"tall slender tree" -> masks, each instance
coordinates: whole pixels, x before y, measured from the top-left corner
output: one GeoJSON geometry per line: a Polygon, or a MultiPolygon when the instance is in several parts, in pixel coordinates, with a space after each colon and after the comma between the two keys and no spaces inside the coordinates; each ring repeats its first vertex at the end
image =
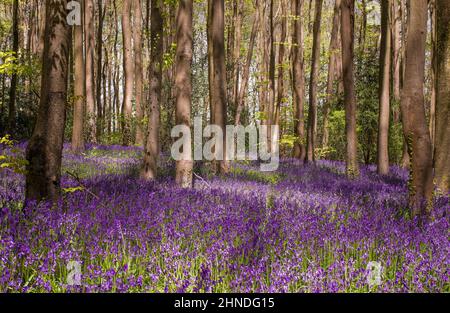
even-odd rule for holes
{"type": "MultiPolygon", "coordinates": [[[[74,99],[73,122],[72,138],[71,149],[73,153],[77,154],[84,151],[85,148],[84,143],[84,138],[83,134],[84,126],[85,102],[85,66],[83,48],[83,26],[82,25],[74,25],[74,66],[74,99]]],[[[83,6],[80,7],[83,11],[83,6]]]]}
{"type": "Polygon", "coordinates": [[[103,62],[103,34],[104,22],[106,10],[106,6],[108,5],[107,0],[97,0],[97,4],[98,24],[96,36],[96,52],[97,68],[95,77],[96,81],[95,85],[96,89],[95,95],[96,97],[96,104],[97,108],[96,113],[96,133],[97,141],[99,141],[101,137],[104,126],[104,119],[103,112],[105,105],[105,98],[102,104],[102,87],[103,79],[102,70],[104,65],[103,62]]]}
{"type": "Polygon", "coordinates": [[[390,98],[390,82],[391,60],[391,35],[389,30],[390,28],[390,0],[381,0],[381,40],[379,68],[380,73],[379,92],[379,112],[378,135],[378,145],[377,170],[379,174],[386,175],[389,173],[389,155],[388,150],[389,128],[390,98]]]}
{"type": "MultiPolygon", "coordinates": [[[[225,18],[224,11],[224,0],[212,0],[210,13],[212,14],[211,35],[213,49],[213,68],[214,68],[212,81],[213,85],[210,85],[210,90],[214,89],[213,98],[212,98],[214,110],[214,123],[221,128],[223,133],[225,135],[227,116],[227,99],[226,78],[225,55],[225,48],[224,25],[225,18]]],[[[228,172],[228,163],[226,159],[226,136],[224,135],[222,143],[222,151],[216,149],[216,160],[218,156],[221,160],[217,164],[219,172],[223,174],[228,172]]]]}
{"type": "Polygon", "coordinates": [[[341,5],[341,29],[342,51],[343,76],[344,88],[345,117],[346,125],[346,151],[347,149],[346,161],[347,175],[350,177],[355,177],[359,176],[359,168],[357,150],[356,114],[356,98],[354,78],[354,4],[355,6],[354,0],[342,0],[341,5]]]}
{"type": "Polygon", "coordinates": [[[323,126],[322,147],[327,147],[329,140],[329,120],[328,120],[332,104],[336,97],[334,92],[334,88],[336,80],[341,78],[341,65],[340,42],[339,38],[340,24],[340,12],[341,0],[335,0],[334,10],[333,17],[333,23],[331,33],[330,45],[329,52],[328,75],[327,80],[326,99],[323,108],[323,126]]]}
{"type": "Polygon", "coordinates": [[[28,161],[26,179],[26,199],[39,201],[43,199],[54,201],[58,199],[60,192],[61,163],[67,98],[67,89],[68,59],[71,46],[70,29],[66,20],[67,16],[67,0],[48,0],[45,5],[46,15],[43,58],[42,63],[41,87],[39,109],[34,130],[26,150],[26,157],[28,161]]]}
{"type": "Polygon", "coordinates": [[[161,98],[162,76],[163,52],[163,27],[164,25],[162,13],[162,0],[153,0],[151,3],[151,37],[150,48],[151,52],[150,59],[150,71],[149,75],[150,81],[150,89],[149,93],[150,107],[149,114],[148,133],[145,150],[143,170],[142,169],[141,176],[145,179],[154,179],[157,175],[157,162],[160,149],[159,137],[160,119],[160,108],[161,98]]]}
{"type": "Polygon", "coordinates": [[[87,131],[87,138],[89,142],[96,142],[96,130],[95,107],[95,92],[94,69],[95,33],[94,31],[95,11],[93,0],[85,0],[85,28],[86,56],[85,63],[86,67],[85,71],[86,97],[87,131]]]}
{"type": "MultiPolygon", "coordinates": [[[[176,20],[177,28],[176,70],[175,78],[176,98],[176,124],[185,126],[190,128],[191,122],[190,116],[191,112],[192,92],[191,73],[193,38],[192,19],[193,21],[193,0],[179,0],[179,6],[176,20]]],[[[189,136],[187,144],[188,148],[183,151],[183,159],[176,162],[176,180],[177,184],[184,188],[192,188],[193,164],[191,145],[191,139],[189,136]]]]}
{"type": "Polygon", "coordinates": [[[428,129],[425,113],[424,100],[424,91],[425,51],[427,27],[427,0],[409,0],[408,32],[406,46],[406,52],[404,82],[401,99],[401,103],[403,130],[407,142],[410,161],[410,205],[413,215],[417,215],[424,216],[428,214],[429,204],[432,198],[433,184],[432,156],[430,135],[428,129]]]}
{"type": "Polygon", "coordinates": [[[293,21],[292,26],[293,30],[292,34],[292,77],[293,79],[292,84],[293,88],[294,110],[295,114],[294,123],[295,134],[297,138],[294,147],[294,157],[304,161],[306,154],[306,150],[303,143],[304,141],[304,71],[303,44],[303,36],[302,13],[303,0],[296,0],[292,2],[292,9],[293,21]]]}
{"type": "Polygon", "coordinates": [[[318,81],[320,62],[320,48],[321,26],[322,8],[323,0],[315,0],[315,17],[313,29],[313,42],[311,64],[310,84],[309,93],[308,127],[307,128],[307,149],[306,162],[315,162],[315,144],[316,138],[317,116],[318,81]]]}
{"type": "Polygon", "coordinates": [[[134,68],[132,56],[132,40],[131,17],[132,0],[124,0],[122,11],[122,25],[123,47],[123,68],[125,79],[124,78],[123,107],[123,145],[127,146],[132,143],[132,104],[133,92],[134,72],[134,68]]]}
{"type": "Polygon", "coordinates": [[[134,0],[133,4],[135,16],[134,19],[134,29],[133,33],[134,41],[134,45],[135,73],[135,92],[136,122],[136,132],[135,143],[140,146],[143,146],[145,138],[143,118],[144,118],[143,101],[143,70],[142,39],[142,9],[140,0],[134,0]]]}
{"type": "Polygon", "coordinates": [[[436,11],[437,43],[436,47],[437,71],[436,84],[437,88],[436,101],[436,135],[435,158],[435,162],[436,182],[438,187],[444,192],[450,192],[450,126],[450,37],[449,33],[450,27],[450,2],[446,0],[436,0],[436,11]]]}

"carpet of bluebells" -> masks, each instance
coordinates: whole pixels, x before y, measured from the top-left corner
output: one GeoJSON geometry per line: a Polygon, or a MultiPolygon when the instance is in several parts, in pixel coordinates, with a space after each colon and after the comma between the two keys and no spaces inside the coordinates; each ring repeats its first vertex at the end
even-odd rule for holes
{"type": "MultiPolygon", "coordinates": [[[[436,195],[432,220],[421,228],[409,216],[407,208],[407,172],[394,166],[387,177],[377,176],[374,166],[363,166],[360,179],[350,180],[344,176],[344,163],[319,160],[316,165],[300,165],[295,160],[283,159],[277,172],[261,173],[257,164],[242,162],[234,164],[231,173],[224,177],[212,177],[202,166],[196,166],[194,189],[184,190],[176,187],[173,180],[173,162],[163,155],[160,167],[161,179],[152,183],[138,179],[142,150],[132,147],[90,145],[84,155],[76,156],[69,152],[69,146],[64,147],[62,187],[64,191],[60,201],[54,208],[47,204],[31,205],[32,209],[23,211],[24,177],[6,168],[0,170],[0,292],[375,292],[449,292],[449,209],[449,195],[436,195]],[[373,261],[381,263],[381,283],[368,285],[368,264],[373,261]],[[75,261],[81,264],[81,285],[68,284],[69,263],[75,261]]],[[[25,143],[18,147],[23,151],[25,143]]]]}

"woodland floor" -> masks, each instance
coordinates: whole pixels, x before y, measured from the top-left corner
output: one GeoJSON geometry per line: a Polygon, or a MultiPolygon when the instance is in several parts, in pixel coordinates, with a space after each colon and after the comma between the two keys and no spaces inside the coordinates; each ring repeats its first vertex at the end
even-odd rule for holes
{"type": "Polygon", "coordinates": [[[258,164],[242,162],[233,164],[231,173],[224,177],[212,177],[198,166],[196,172],[195,187],[189,191],[176,187],[173,180],[173,162],[164,156],[160,165],[161,178],[155,182],[144,182],[137,176],[142,154],[140,149],[115,146],[90,146],[83,156],[73,156],[65,145],[63,163],[63,196],[56,208],[41,204],[32,211],[23,212],[24,177],[7,169],[0,171],[0,292],[94,292],[98,291],[133,292],[345,292],[449,292],[449,196],[436,195],[432,221],[420,230],[407,214],[407,172],[394,166],[389,176],[381,177],[376,174],[374,166],[363,166],[361,178],[349,181],[344,174],[344,163],[318,160],[317,166],[301,165],[290,159],[283,159],[278,172],[260,173],[258,164]],[[68,264],[73,260],[81,263],[81,286],[67,286],[68,264]],[[368,286],[368,265],[373,260],[382,266],[381,283],[368,286]]]}

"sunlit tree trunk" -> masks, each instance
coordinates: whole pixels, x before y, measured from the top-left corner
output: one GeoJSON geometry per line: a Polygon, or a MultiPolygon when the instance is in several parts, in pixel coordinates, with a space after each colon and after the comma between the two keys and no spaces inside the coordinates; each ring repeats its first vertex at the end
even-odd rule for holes
{"type": "Polygon", "coordinates": [[[428,204],[432,197],[433,187],[433,179],[431,142],[426,120],[424,102],[424,82],[425,60],[425,51],[427,27],[427,0],[409,0],[408,32],[406,46],[406,53],[404,82],[401,99],[402,118],[404,135],[407,140],[408,149],[410,160],[410,181],[409,185],[410,193],[410,205],[414,215],[427,215],[428,204]]]}
{"type": "Polygon", "coordinates": [[[332,104],[336,97],[334,90],[334,86],[337,79],[341,76],[339,72],[341,69],[339,63],[341,58],[340,53],[340,43],[339,39],[340,23],[340,12],[341,0],[335,0],[335,3],[333,17],[333,26],[332,26],[330,43],[329,54],[328,75],[327,80],[326,99],[324,104],[323,113],[323,126],[322,147],[327,147],[329,140],[329,132],[328,128],[329,120],[329,116],[331,109],[332,104]]]}
{"type": "Polygon", "coordinates": [[[102,74],[103,62],[103,33],[105,12],[107,4],[107,0],[105,2],[105,10],[103,7],[103,0],[97,0],[98,22],[96,37],[96,57],[97,65],[96,78],[95,76],[96,82],[95,86],[97,91],[95,92],[97,109],[96,116],[97,123],[96,124],[96,133],[97,141],[100,141],[102,134],[104,126],[104,119],[103,112],[105,104],[104,99],[102,104],[102,84],[103,78],[102,74]]]}
{"type": "Polygon", "coordinates": [[[124,81],[123,114],[123,126],[124,124],[123,133],[123,145],[127,146],[132,143],[132,124],[132,101],[133,93],[134,71],[132,51],[132,34],[130,16],[132,4],[131,0],[124,0],[122,12],[122,25],[123,47],[123,61],[124,81]]]}
{"type": "Polygon", "coordinates": [[[86,58],[85,60],[86,64],[85,79],[86,104],[87,126],[87,138],[89,142],[96,142],[96,131],[95,108],[95,94],[94,71],[94,53],[95,49],[94,36],[94,5],[93,0],[85,0],[85,26],[86,58]]]}
{"type": "Polygon", "coordinates": [[[389,127],[390,99],[390,82],[391,60],[391,35],[389,31],[390,19],[390,0],[381,0],[381,41],[379,71],[380,75],[379,86],[379,106],[378,143],[377,150],[378,154],[377,161],[377,170],[380,175],[387,175],[389,172],[389,156],[388,149],[389,127]]]}
{"type": "Polygon", "coordinates": [[[346,118],[346,137],[347,141],[346,146],[347,153],[346,160],[347,175],[350,177],[355,177],[359,176],[359,169],[357,149],[356,114],[356,98],[354,78],[354,0],[342,0],[341,7],[341,29],[342,51],[343,76],[344,86],[345,120],[346,118]]]}
{"type": "MultiPolygon", "coordinates": [[[[192,91],[191,74],[193,35],[192,23],[193,17],[193,0],[179,0],[179,6],[176,20],[177,28],[176,74],[175,75],[176,101],[176,124],[185,126],[190,128],[191,124],[190,116],[191,112],[192,91]]],[[[193,164],[190,137],[187,151],[183,151],[183,160],[176,161],[176,183],[184,188],[192,188],[193,164]]]]}
{"type": "Polygon", "coordinates": [[[67,79],[69,50],[71,49],[70,28],[66,21],[67,13],[66,6],[68,1],[62,0],[48,0],[45,5],[46,17],[43,58],[42,63],[41,87],[39,109],[34,130],[26,150],[26,157],[28,161],[26,179],[26,199],[39,201],[43,199],[54,201],[58,199],[60,192],[61,163],[66,109],[67,103],[67,79]]]}
{"type": "Polygon", "coordinates": [[[83,152],[85,148],[84,143],[84,137],[83,133],[84,127],[85,101],[85,68],[83,48],[83,25],[74,25],[74,97],[73,123],[71,151],[76,154],[83,152]]]}
{"type": "MultiPolygon", "coordinates": [[[[134,29],[133,36],[134,34],[135,68],[135,96],[136,118],[136,134],[135,141],[136,145],[143,146],[145,138],[144,131],[144,125],[143,120],[144,116],[143,105],[143,76],[142,53],[142,15],[141,0],[134,0],[133,4],[135,16],[134,19],[134,29]]],[[[160,47],[162,48],[162,44],[160,47]]]]}
{"type": "Polygon", "coordinates": [[[307,149],[306,162],[315,162],[315,146],[316,136],[317,114],[317,101],[320,60],[320,46],[321,28],[322,6],[323,0],[316,0],[315,5],[315,17],[313,29],[313,44],[311,62],[310,84],[309,93],[309,107],[308,116],[307,139],[307,149]]]}
{"type": "Polygon", "coordinates": [[[304,125],[304,70],[303,47],[303,36],[302,13],[303,0],[295,0],[292,4],[292,12],[293,20],[292,27],[293,31],[292,44],[292,77],[293,79],[292,83],[294,107],[294,129],[297,139],[294,146],[294,157],[303,161],[306,155],[306,150],[303,143],[305,134],[304,125]]]}

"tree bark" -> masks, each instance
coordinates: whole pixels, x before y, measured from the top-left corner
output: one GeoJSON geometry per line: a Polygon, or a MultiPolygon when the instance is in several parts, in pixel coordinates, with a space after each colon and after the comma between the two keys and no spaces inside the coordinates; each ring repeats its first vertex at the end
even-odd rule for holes
{"type": "Polygon", "coordinates": [[[274,117],[274,125],[280,125],[280,114],[282,105],[285,100],[284,75],[284,70],[283,66],[284,66],[285,51],[287,32],[287,5],[284,0],[281,0],[280,4],[281,6],[281,32],[279,45],[278,52],[278,60],[277,64],[278,68],[277,85],[277,96],[275,112],[274,117]]]}
{"type": "MultiPolygon", "coordinates": [[[[176,20],[177,28],[176,74],[175,77],[176,99],[176,124],[185,126],[190,128],[191,124],[190,116],[191,112],[192,87],[191,78],[191,72],[193,40],[192,19],[193,21],[193,0],[179,0],[179,6],[176,20]]],[[[189,137],[189,149],[183,152],[184,159],[176,162],[176,183],[184,188],[192,188],[193,164],[191,146],[191,141],[189,137]]]]}
{"type": "Polygon", "coordinates": [[[340,23],[340,12],[341,0],[335,0],[335,3],[333,17],[333,24],[331,34],[329,53],[329,58],[328,73],[327,82],[326,99],[324,104],[323,113],[323,126],[322,147],[324,148],[328,146],[329,138],[328,119],[333,101],[336,99],[336,95],[334,93],[334,86],[337,79],[341,76],[339,72],[341,69],[339,68],[340,56],[340,43],[339,39],[340,23]]]}
{"type": "Polygon", "coordinates": [[[94,17],[95,13],[93,0],[85,0],[85,31],[86,53],[86,69],[85,76],[86,88],[86,103],[87,125],[87,138],[89,142],[96,142],[96,131],[95,108],[95,94],[94,71],[94,52],[95,48],[94,37],[94,17]]]}
{"type": "MultiPolygon", "coordinates": [[[[227,99],[226,78],[225,55],[224,21],[224,0],[212,0],[211,6],[212,19],[211,32],[213,51],[213,85],[210,85],[210,90],[216,90],[213,94],[214,120],[215,124],[222,129],[223,135],[226,131],[227,115],[227,99]]],[[[226,136],[224,134],[223,138],[223,147],[222,151],[216,151],[216,153],[221,153],[221,160],[217,163],[220,174],[224,174],[228,172],[228,163],[226,159],[226,136]]]]}
{"type": "Polygon", "coordinates": [[[274,121],[273,117],[275,101],[275,64],[275,47],[274,24],[274,0],[270,0],[269,15],[269,39],[268,37],[269,45],[269,82],[268,101],[266,109],[267,127],[267,145],[270,152],[272,151],[272,126],[274,121]]]}
{"type": "Polygon", "coordinates": [[[341,7],[341,30],[342,52],[343,75],[344,87],[345,118],[346,122],[346,137],[347,141],[346,146],[347,153],[346,160],[347,176],[352,177],[359,177],[359,168],[357,150],[356,114],[356,99],[354,79],[354,0],[342,0],[341,7]]]}
{"type": "MultiPolygon", "coordinates": [[[[96,81],[96,93],[95,91],[96,99],[97,110],[96,119],[97,120],[96,127],[96,133],[97,141],[100,141],[102,133],[104,126],[104,120],[103,111],[105,104],[104,102],[102,106],[102,78],[103,58],[103,28],[105,12],[102,4],[103,0],[97,0],[98,19],[98,23],[96,45],[97,68],[96,81]]],[[[107,4],[107,0],[104,7],[106,8],[107,4]]]]}
{"type": "Polygon", "coordinates": [[[450,38],[449,34],[450,26],[450,2],[446,0],[436,0],[436,9],[437,43],[436,47],[437,71],[437,79],[436,84],[437,88],[436,101],[436,135],[435,158],[435,165],[436,181],[438,188],[445,193],[450,192],[450,161],[449,157],[450,153],[450,66],[450,38]]]}
{"type": "Polygon", "coordinates": [[[294,122],[294,128],[297,139],[294,146],[294,157],[303,161],[306,155],[306,150],[304,144],[305,135],[304,124],[304,83],[305,85],[304,76],[303,40],[302,10],[303,0],[294,0],[292,7],[293,22],[292,26],[293,30],[292,47],[292,68],[293,72],[292,74],[293,80],[292,84],[293,88],[294,111],[295,115],[294,122]]]}
{"type": "MultiPolygon", "coordinates": [[[[143,80],[142,57],[142,15],[141,0],[134,0],[133,4],[134,4],[135,19],[133,36],[134,35],[135,66],[135,95],[136,117],[136,132],[135,143],[140,146],[143,146],[145,138],[144,131],[144,125],[143,120],[144,116],[143,103],[143,80]]],[[[160,47],[162,50],[162,45],[160,47]]],[[[162,63],[162,60],[159,62],[162,63]]],[[[158,103],[159,106],[159,100],[158,103]]]]}
{"type": "Polygon", "coordinates": [[[67,84],[68,60],[70,45],[70,29],[66,21],[67,13],[66,8],[67,0],[48,0],[46,4],[46,17],[43,58],[42,62],[43,66],[41,80],[41,85],[39,109],[34,131],[26,150],[26,157],[28,161],[26,179],[26,200],[35,200],[39,201],[45,199],[56,202],[60,193],[61,160],[62,154],[65,118],[67,101],[67,84]]]}
{"type": "Polygon", "coordinates": [[[391,59],[391,35],[389,30],[390,20],[390,0],[381,0],[381,41],[380,56],[379,71],[380,75],[379,88],[379,109],[378,142],[377,153],[378,151],[377,164],[377,170],[380,175],[387,175],[389,172],[389,155],[388,150],[389,128],[390,98],[390,81],[391,59]]]}
{"type": "Polygon", "coordinates": [[[410,160],[410,205],[413,215],[417,215],[424,216],[428,214],[429,202],[431,201],[433,189],[433,179],[431,149],[431,142],[426,120],[424,102],[424,88],[425,52],[427,25],[427,0],[409,0],[410,10],[408,21],[408,33],[407,37],[404,82],[401,99],[401,106],[404,136],[407,140],[408,149],[410,160]]]}
{"type": "Polygon", "coordinates": [[[320,59],[320,48],[321,26],[322,8],[323,0],[316,0],[315,5],[315,17],[313,29],[313,43],[311,63],[310,85],[309,96],[309,109],[308,116],[307,139],[307,153],[305,161],[308,162],[315,162],[315,146],[316,136],[317,114],[317,100],[320,59]]]}
{"type": "Polygon", "coordinates": [[[132,34],[130,17],[132,4],[131,0],[124,0],[123,4],[122,17],[123,52],[123,68],[125,79],[124,86],[123,109],[123,123],[124,127],[123,132],[123,145],[128,147],[132,142],[132,101],[133,93],[134,71],[132,56],[132,34]]]}
{"type": "Polygon", "coordinates": [[[157,178],[157,162],[160,150],[159,134],[160,122],[160,107],[161,97],[162,75],[163,51],[163,28],[164,24],[161,10],[162,6],[162,0],[153,0],[151,3],[151,42],[150,71],[149,75],[150,81],[150,89],[149,93],[150,107],[148,129],[148,133],[145,151],[143,168],[141,173],[141,177],[148,180],[157,178]]]}
{"type": "Polygon", "coordinates": [[[401,61],[402,33],[402,14],[401,5],[398,0],[391,1],[392,9],[392,30],[392,44],[393,52],[392,69],[393,91],[393,97],[398,103],[400,102],[401,72],[401,61]]]}
{"type": "Polygon", "coordinates": [[[85,150],[83,132],[84,127],[85,101],[85,66],[83,48],[83,25],[74,25],[74,68],[74,100],[73,121],[72,140],[71,149],[74,154],[79,154],[85,150]]]}

